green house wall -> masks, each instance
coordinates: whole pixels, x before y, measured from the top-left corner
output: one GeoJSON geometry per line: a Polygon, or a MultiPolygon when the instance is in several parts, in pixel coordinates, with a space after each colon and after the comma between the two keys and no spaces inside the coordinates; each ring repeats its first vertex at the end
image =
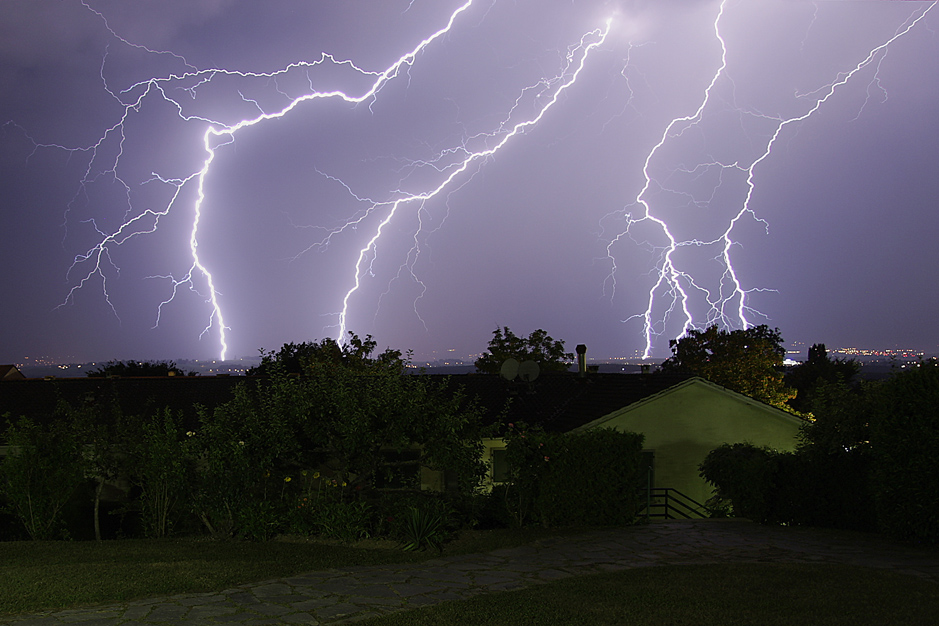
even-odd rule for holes
{"type": "Polygon", "coordinates": [[[692,379],[666,391],[614,412],[581,427],[576,430],[610,426],[616,430],[642,433],[645,437],[644,449],[654,453],[653,486],[674,488],[703,504],[712,494],[712,487],[700,477],[698,467],[710,451],[724,443],[747,442],[780,450],[790,451],[796,448],[801,420],[792,415],[700,379],[692,379]]]}

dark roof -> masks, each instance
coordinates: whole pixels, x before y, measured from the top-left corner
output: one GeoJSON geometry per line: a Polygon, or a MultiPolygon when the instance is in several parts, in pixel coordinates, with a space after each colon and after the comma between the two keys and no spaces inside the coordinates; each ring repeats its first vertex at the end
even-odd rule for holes
{"type": "Polygon", "coordinates": [[[235,385],[251,378],[222,376],[210,377],[164,376],[162,377],[80,378],[4,380],[0,385],[0,417],[7,413],[12,421],[24,415],[42,421],[49,419],[54,415],[57,403],[61,399],[73,406],[96,404],[103,407],[110,399],[116,399],[124,411],[131,414],[150,414],[168,407],[175,412],[183,412],[188,422],[194,419],[196,404],[212,408],[231,399],[235,385]]]}
{"type": "Polygon", "coordinates": [[[25,377],[14,364],[0,364],[0,381],[7,380],[20,380],[25,378],[25,377]]]}
{"type": "Polygon", "coordinates": [[[667,389],[692,377],[685,374],[667,374],[658,372],[653,374],[591,374],[582,378],[572,373],[544,374],[532,382],[507,381],[496,375],[474,374],[450,377],[450,385],[463,387],[469,397],[476,396],[485,411],[487,424],[523,421],[530,425],[540,425],[549,431],[565,432],[667,389]]]}
{"type": "MultiPolygon", "coordinates": [[[[519,422],[541,426],[550,431],[565,432],[667,389],[691,377],[683,374],[659,374],[591,374],[583,378],[571,373],[543,374],[533,382],[507,381],[496,375],[472,374],[443,377],[451,388],[461,387],[470,398],[476,397],[483,410],[486,425],[519,422]]],[[[57,402],[61,399],[74,406],[94,404],[104,406],[114,397],[127,414],[152,414],[167,407],[185,415],[186,424],[195,424],[196,404],[211,409],[231,399],[237,383],[256,380],[252,377],[203,377],[165,376],[159,377],[82,378],[9,380],[0,383],[0,417],[7,413],[14,420],[23,414],[42,421],[53,418],[57,402]]]]}

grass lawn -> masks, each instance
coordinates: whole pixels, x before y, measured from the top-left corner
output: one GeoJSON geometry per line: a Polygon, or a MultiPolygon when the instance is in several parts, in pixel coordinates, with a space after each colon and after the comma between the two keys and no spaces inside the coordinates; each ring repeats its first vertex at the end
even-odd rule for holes
{"type": "MultiPolygon", "coordinates": [[[[362,623],[370,626],[437,625],[509,626],[521,624],[575,625],[677,624],[698,626],[746,624],[766,625],[910,625],[939,623],[939,584],[887,571],[847,566],[760,563],[655,567],[562,580],[519,591],[495,594],[399,613],[362,623]]],[[[196,539],[94,541],[90,542],[0,542],[0,616],[118,602],[154,596],[221,590],[235,585],[334,567],[420,561],[438,556],[436,552],[406,553],[389,544],[371,543],[349,546],[299,541],[277,541],[258,543],[196,539]]],[[[519,545],[560,532],[528,529],[463,533],[459,539],[446,545],[444,555],[468,554],[519,545]]]]}
{"type": "Polygon", "coordinates": [[[360,626],[508,626],[542,624],[554,626],[592,625],[723,626],[745,625],[764,626],[848,626],[931,625],[939,624],[939,584],[892,572],[852,566],[812,564],[757,564],[683,565],[645,568],[562,580],[519,591],[480,596],[464,601],[451,602],[359,622],[360,626]]]}
{"type": "MultiPolygon", "coordinates": [[[[217,591],[240,584],[336,567],[418,561],[438,557],[436,552],[404,552],[391,543],[364,542],[357,547],[304,541],[275,541],[260,543],[198,539],[168,539],[162,540],[125,539],[100,542],[34,541],[0,542],[0,615],[20,614],[98,604],[128,601],[152,596],[217,591]]],[[[443,555],[467,554],[520,545],[557,532],[531,529],[507,530],[467,532],[445,546],[443,555]]]]}

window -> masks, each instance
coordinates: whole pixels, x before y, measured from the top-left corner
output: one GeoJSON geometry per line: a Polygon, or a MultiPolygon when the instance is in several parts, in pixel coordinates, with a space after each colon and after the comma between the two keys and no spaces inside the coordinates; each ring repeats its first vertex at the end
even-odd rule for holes
{"type": "Polygon", "coordinates": [[[505,448],[491,450],[492,476],[493,482],[506,482],[509,478],[509,470],[507,458],[507,452],[505,448]]]}

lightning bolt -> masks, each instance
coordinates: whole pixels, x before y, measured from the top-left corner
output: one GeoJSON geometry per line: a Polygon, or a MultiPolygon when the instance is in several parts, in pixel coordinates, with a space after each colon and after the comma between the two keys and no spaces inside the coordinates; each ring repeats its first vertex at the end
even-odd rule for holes
{"type": "MultiPolygon", "coordinates": [[[[104,91],[119,108],[96,140],[73,146],[41,142],[13,123],[32,143],[33,151],[53,148],[84,159],[78,187],[64,211],[63,228],[90,231],[93,243],[74,256],[65,276],[70,286],[58,307],[73,303],[77,293],[96,283],[115,318],[121,319],[110,288],[121,272],[118,251],[132,240],[155,234],[171,215],[184,218],[187,227],[183,271],[147,276],[167,288],[155,310],[154,328],[159,326],[167,308],[186,290],[199,295],[209,311],[199,336],[217,336],[221,360],[227,358],[229,331],[217,282],[200,248],[213,175],[242,132],[329,100],[373,108],[387,85],[400,77],[410,82],[410,70],[430,47],[454,30],[475,1],[463,0],[431,33],[382,69],[368,69],[326,53],[264,73],[213,67],[203,70],[175,52],[147,48],[123,38],[101,13],[82,0],[80,5],[99,18],[115,41],[176,67],[176,72],[146,70],[151,77],[116,88],[106,79],[109,51],[103,54],[99,74],[104,91]],[[192,133],[179,174],[153,171],[143,183],[160,190],[159,200],[144,210],[124,166],[128,131],[143,107],[167,107],[192,133]],[[82,203],[92,204],[94,184],[115,184],[119,192],[118,213],[124,213],[115,228],[104,220],[73,216],[82,203]],[[340,77],[355,89],[327,89],[319,74],[340,77]],[[275,95],[263,99],[247,89],[261,83],[275,95]],[[214,98],[224,98],[225,108],[211,108],[214,98]]],[[[621,321],[640,321],[647,358],[661,336],[679,337],[692,328],[716,324],[747,328],[760,313],[750,305],[750,295],[766,289],[746,286],[733,262],[741,223],[751,220],[769,229],[753,206],[759,172],[766,167],[778,142],[836,97],[839,90],[869,67],[873,73],[858,117],[871,99],[888,97],[878,73],[891,44],[914,29],[938,2],[918,7],[892,36],[819,88],[796,95],[799,113],[771,114],[738,105],[731,73],[736,53],[724,35],[724,20],[737,4],[722,0],[711,25],[719,62],[688,114],[670,119],[642,161],[640,188],[628,205],[602,219],[603,239],[612,297],[617,294],[621,247],[635,246],[652,254],[651,287],[642,290],[645,310],[621,321]],[[675,154],[716,115],[731,110],[737,115],[751,151],[732,156],[706,154],[695,161],[674,163],[675,154]],[[675,216],[677,205],[702,213],[717,209],[722,213],[709,221],[709,232],[688,235],[689,226],[675,216]],[[709,279],[697,262],[703,252],[715,269],[709,279]]],[[[295,257],[328,247],[343,235],[364,236],[342,271],[348,276],[332,320],[338,340],[345,339],[350,318],[365,284],[376,277],[379,263],[398,267],[378,301],[379,309],[395,281],[411,280],[419,287],[412,309],[421,323],[420,302],[427,290],[416,269],[429,237],[449,216],[449,199],[470,184],[478,172],[516,138],[532,130],[576,83],[592,54],[607,41],[614,18],[578,38],[574,34],[557,70],[519,90],[505,112],[483,132],[468,132],[444,150],[435,145],[432,158],[405,162],[396,189],[365,193],[328,171],[316,170],[323,178],[342,187],[358,208],[353,216],[327,229],[295,257]],[[386,260],[385,233],[408,218],[414,220],[404,255],[386,260]]],[[[632,108],[634,91],[645,79],[629,55],[643,44],[630,43],[621,75],[627,91],[618,117],[632,108]]],[[[413,0],[402,13],[412,11],[413,0]]]]}
{"type": "Polygon", "coordinates": [[[702,328],[715,323],[727,327],[751,327],[750,315],[763,315],[748,305],[748,295],[765,289],[744,287],[734,266],[731,252],[736,245],[732,232],[747,216],[768,228],[768,224],[756,214],[752,206],[757,170],[771,155],[774,147],[787,128],[807,120],[835,96],[836,92],[867,67],[874,66],[874,75],[869,84],[862,110],[870,98],[873,86],[886,96],[879,81],[880,66],[891,44],[911,31],[935,7],[936,1],[916,12],[888,39],[874,48],[852,68],[839,74],[834,80],[806,94],[797,94],[798,98],[811,102],[802,113],[788,117],[767,115],[760,112],[735,107],[740,115],[769,124],[769,131],[755,158],[726,162],[716,160],[700,163],[693,167],[677,166],[673,172],[699,178],[715,171],[719,172],[710,197],[702,200],[659,181],[652,172],[663,148],[681,139],[684,134],[701,123],[712,106],[715,89],[725,81],[733,89],[733,82],[727,74],[728,48],[720,27],[728,5],[726,0],[720,3],[713,25],[714,38],[720,49],[720,61],[709,82],[696,109],[688,115],[672,119],[666,126],[660,138],[647,154],[642,169],[644,183],[634,200],[621,213],[625,226],[607,242],[606,250],[611,269],[607,279],[615,295],[618,268],[616,248],[627,239],[652,250],[656,258],[653,283],[647,294],[645,310],[622,321],[641,319],[645,344],[643,358],[651,358],[655,340],[665,333],[673,317],[677,317],[680,330],[674,337],[679,339],[692,327],[702,328]],[[652,196],[657,192],[685,198],[689,207],[708,208],[714,202],[725,172],[744,177],[745,191],[738,207],[732,211],[726,227],[718,236],[710,239],[682,238],[674,235],[674,224],[654,211],[652,196]],[[708,287],[696,278],[692,267],[679,261],[677,255],[683,248],[715,248],[719,251],[712,259],[722,268],[716,287],[708,287]],[[705,299],[707,311],[703,319],[696,319],[691,309],[692,296],[696,292],[705,299]],[[651,226],[664,240],[663,244],[654,244],[647,236],[637,235],[637,229],[651,226]]]}
{"type": "MultiPolygon", "coordinates": [[[[428,165],[446,175],[434,186],[418,193],[407,193],[394,201],[371,204],[365,215],[383,208],[386,212],[384,218],[380,220],[371,237],[360,250],[355,265],[353,284],[343,298],[338,327],[338,338],[345,338],[351,298],[360,288],[366,275],[370,274],[377,252],[377,246],[384,230],[404,206],[415,205],[419,214],[429,201],[452,187],[462,175],[472,170],[491,158],[513,139],[536,125],[558,101],[561,95],[576,82],[585,65],[590,52],[603,44],[610,30],[613,18],[608,18],[604,26],[585,34],[578,43],[570,48],[566,56],[566,63],[558,75],[523,90],[508,115],[494,132],[474,136],[460,145],[440,153],[438,159],[458,155],[456,159],[441,167],[434,162],[420,162],[420,165],[428,165]],[[513,121],[516,112],[531,93],[535,94],[533,100],[537,103],[533,115],[519,121],[513,121]],[[471,143],[491,144],[481,148],[472,148],[471,143]]],[[[418,236],[422,227],[421,222],[412,247],[399,271],[407,270],[414,279],[421,283],[413,273],[413,264],[420,252],[418,236]]],[[[360,224],[364,216],[354,222],[360,224]]]]}
{"type": "MultiPolygon", "coordinates": [[[[199,232],[206,195],[206,184],[220,149],[233,143],[239,131],[285,116],[308,102],[337,99],[352,104],[373,103],[385,85],[407,71],[416,61],[421,52],[452,29],[459,16],[471,7],[473,0],[467,0],[451,13],[445,25],[424,39],[381,71],[371,71],[360,68],[350,60],[339,60],[323,52],[317,61],[292,63],[277,71],[268,73],[236,71],[222,68],[198,69],[181,56],[170,52],[153,50],[128,41],[115,32],[102,14],[83,2],[83,6],[101,19],[109,33],[123,43],[151,54],[168,55],[184,64],[186,72],[140,81],[118,92],[111,88],[104,77],[105,55],[101,68],[101,79],[106,91],[122,107],[122,116],[92,146],[70,147],[33,141],[34,151],[43,148],[57,148],[73,152],[85,152],[91,155],[79,189],[66,211],[66,222],[73,203],[101,176],[108,175],[127,191],[127,207],[125,218],[133,213],[131,188],[118,174],[124,143],[124,130],[130,116],[139,110],[148,97],[157,97],[170,104],[184,122],[203,123],[202,144],[206,156],[197,170],[182,178],[170,178],[154,173],[150,181],[170,186],[170,200],[159,210],[147,209],[127,219],[109,235],[95,226],[102,238],[86,251],[76,256],[67,273],[68,278],[86,264],[90,264],[59,306],[72,302],[75,294],[96,277],[100,278],[105,299],[118,320],[117,309],[108,296],[106,268],[120,271],[111,258],[113,249],[135,238],[156,232],[161,219],[170,214],[189,185],[195,184],[196,195],[188,244],[192,260],[191,266],[180,279],[170,275],[150,276],[171,281],[170,296],[159,304],[155,325],[159,324],[165,306],[175,299],[180,289],[187,288],[197,293],[196,279],[204,280],[206,293],[202,294],[211,309],[209,320],[199,337],[215,328],[218,334],[221,360],[226,358],[228,349],[224,316],[214,278],[199,254],[199,232]],[[316,91],[310,78],[310,91],[294,98],[276,111],[265,112],[256,101],[241,95],[242,100],[253,105],[260,113],[233,123],[186,111],[186,104],[170,93],[174,89],[183,91],[194,100],[200,92],[219,77],[234,77],[244,79],[276,79],[296,70],[308,70],[326,64],[348,70],[370,82],[358,93],[347,93],[341,90],[316,91]],[[97,172],[95,165],[105,152],[104,148],[112,137],[118,137],[116,154],[105,168],[97,172]]],[[[370,244],[377,242],[379,232],[370,244]]]]}
{"type": "MultiPolygon", "coordinates": [[[[353,105],[367,102],[370,110],[386,84],[407,72],[423,51],[452,30],[459,17],[471,7],[474,0],[466,0],[451,13],[445,24],[380,71],[362,69],[350,60],[340,60],[324,52],[313,62],[296,62],[274,72],[247,72],[218,67],[199,69],[178,53],[147,48],[121,37],[102,14],[82,0],[81,4],[100,19],[108,33],[121,43],[149,54],[164,56],[182,64],[184,71],[142,80],[119,90],[111,87],[105,77],[106,53],[99,72],[104,89],[121,107],[121,116],[92,146],[75,148],[34,142],[34,148],[52,147],[91,155],[78,191],[66,210],[65,223],[74,203],[86,193],[87,187],[106,175],[124,188],[126,197],[125,220],[110,234],[94,225],[99,238],[90,249],[75,256],[66,277],[81,273],[59,306],[73,302],[76,293],[98,278],[106,301],[119,321],[118,311],[108,293],[108,273],[121,271],[112,258],[114,249],[136,238],[156,232],[162,220],[181,207],[186,190],[195,187],[188,241],[191,264],[182,276],[161,273],[147,278],[169,282],[169,293],[157,306],[154,327],[159,326],[166,307],[185,289],[201,295],[211,311],[200,338],[212,331],[217,334],[222,361],[228,353],[227,326],[215,278],[200,253],[200,231],[207,198],[207,185],[220,152],[234,143],[239,131],[287,116],[300,107],[319,100],[340,100],[353,105]],[[201,146],[204,155],[198,168],[183,177],[170,177],[154,172],[146,182],[168,187],[169,199],[160,208],[134,212],[131,186],[119,176],[127,122],[151,98],[168,103],[183,122],[202,125],[201,146]],[[293,98],[275,85],[275,90],[289,101],[275,110],[267,111],[258,101],[238,91],[241,101],[255,110],[255,115],[229,121],[193,110],[193,104],[212,83],[226,78],[275,81],[297,71],[307,71],[310,90],[293,98]],[[325,65],[346,70],[368,83],[358,92],[315,89],[309,70],[325,65]],[[110,141],[117,144],[112,160],[100,165],[110,141]],[[179,97],[178,92],[190,97],[188,102],[179,97]]],[[[428,202],[443,194],[453,194],[463,187],[481,167],[514,138],[537,124],[577,79],[591,51],[602,44],[610,30],[611,18],[603,26],[583,35],[580,42],[569,48],[561,72],[524,89],[496,130],[465,137],[460,144],[440,152],[434,160],[413,162],[411,168],[429,168],[443,176],[429,187],[418,191],[393,190],[391,200],[377,201],[357,196],[347,184],[329,176],[344,186],[356,201],[368,204],[366,209],[306,249],[325,248],[335,237],[347,231],[367,227],[368,220],[382,214],[352,266],[351,286],[342,299],[336,338],[345,339],[351,300],[373,269],[383,231],[404,208],[416,207],[419,225],[396,279],[406,274],[424,287],[413,268],[421,253],[420,237],[424,230],[428,202]],[[534,108],[527,117],[521,114],[522,109],[534,108]]],[[[418,303],[423,291],[413,305],[419,318],[418,303]]]]}

